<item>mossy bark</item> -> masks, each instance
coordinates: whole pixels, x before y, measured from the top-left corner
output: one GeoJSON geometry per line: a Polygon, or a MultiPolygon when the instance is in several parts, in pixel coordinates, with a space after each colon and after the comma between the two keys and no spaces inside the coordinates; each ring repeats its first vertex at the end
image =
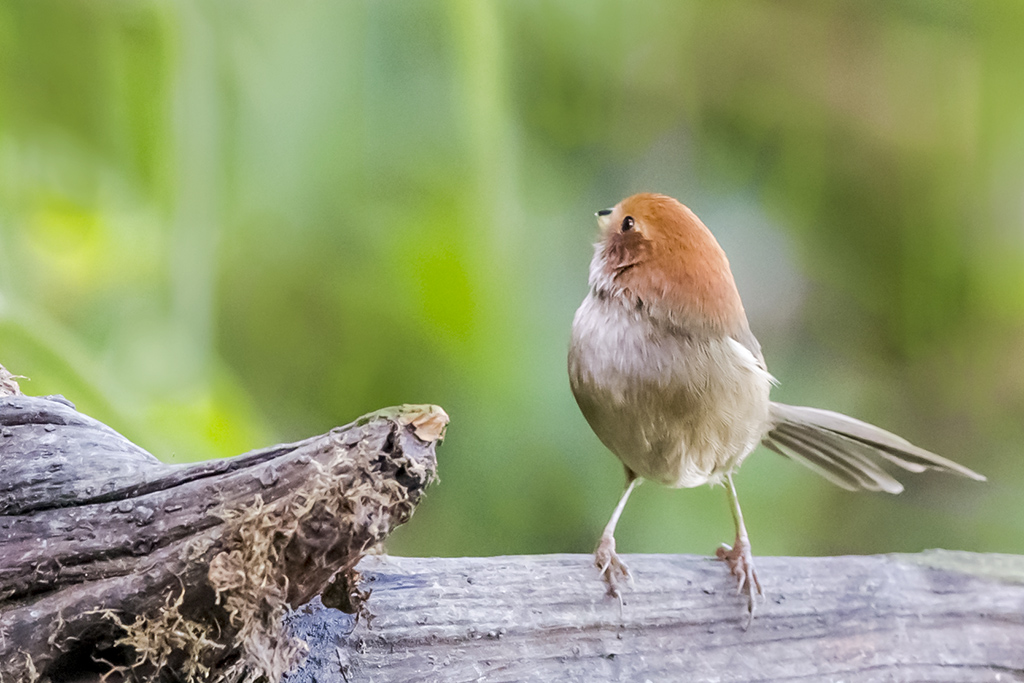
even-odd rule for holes
{"type": "Polygon", "coordinates": [[[262,674],[274,681],[303,658],[304,644],[285,633],[280,620],[288,606],[298,606],[333,585],[334,601],[358,610],[360,598],[353,567],[365,553],[410,516],[436,470],[435,450],[448,418],[437,406],[404,406],[375,413],[323,435],[222,460],[186,465],[166,465],[106,426],[82,414],[61,398],[20,396],[15,385],[0,395],[0,681],[71,680],[84,675],[112,674],[107,680],[232,680],[262,674]]]}

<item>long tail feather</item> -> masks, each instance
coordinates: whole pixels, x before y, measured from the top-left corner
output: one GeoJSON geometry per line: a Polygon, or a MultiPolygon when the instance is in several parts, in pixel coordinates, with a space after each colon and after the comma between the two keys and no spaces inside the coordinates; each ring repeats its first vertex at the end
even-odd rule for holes
{"type": "Polygon", "coordinates": [[[832,411],[771,403],[772,428],[764,438],[763,444],[772,450],[800,462],[835,484],[847,490],[863,489],[899,493],[903,486],[880,466],[879,462],[888,462],[910,472],[920,472],[926,469],[936,469],[983,481],[985,477],[957,463],[921,448],[892,433],[859,420],[832,411]]]}

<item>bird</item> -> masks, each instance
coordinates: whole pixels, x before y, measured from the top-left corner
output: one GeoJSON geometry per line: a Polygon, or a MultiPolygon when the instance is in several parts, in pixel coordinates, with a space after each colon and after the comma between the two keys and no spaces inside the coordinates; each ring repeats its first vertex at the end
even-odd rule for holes
{"type": "Polygon", "coordinates": [[[882,465],[892,465],[914,473],[934,468],[984,482],[982,474],[913,444],[891,432],[835,411],[771,402],[769,394],[776,381],[767,368],[759,343],[752,333],[726,255],[709,229],[688,207],[666,194],[638,193],[597,214],[600,234],[589,269],[589,289],[573,319],[568,357],[569,384],[581,412],[598,438],[624,465],[627,484],[596,547],[595,563],[610,595],[621,599],[620,582],[631,579],[627,565],[616,553],[614,530],[632,491],[644,479],[674,488],[724,485],[737,534],[732,545],[718,547],[716,557],[725,561],[737,584],[737,593],[746,596],[749,627],[757,599],[764,597],[733,479],[736,470],[759,444],[799,462],[843,489],[899,493],[904,488],[882,465]]]}

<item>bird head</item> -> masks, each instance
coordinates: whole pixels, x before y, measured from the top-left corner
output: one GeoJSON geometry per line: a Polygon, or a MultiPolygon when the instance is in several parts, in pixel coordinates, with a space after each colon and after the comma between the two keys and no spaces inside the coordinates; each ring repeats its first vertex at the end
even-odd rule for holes
{"type": "Polygon", "coordinates": [[[746,316],[725,254],[710,231],[690,209],[673,198],[661,194],[643,193],[630,196],[611,208],[597,212],[601,234],[592,271],[592,287],[606,287],[606,294],[627,297],[653,314],[689,328],[700,327],[727,335],[748,329],[746,316]]]}

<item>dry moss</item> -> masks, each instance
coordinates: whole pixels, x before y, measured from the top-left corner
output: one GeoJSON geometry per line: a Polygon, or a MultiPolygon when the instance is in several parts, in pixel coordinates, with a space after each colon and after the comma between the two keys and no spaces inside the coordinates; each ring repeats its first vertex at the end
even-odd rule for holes
{"type": "Polygon", "coordinates": [[[0,665],[0,683],[36,683],[41,680],[41,676],[31,655],[19,650],[11,660],[0,665]]]}
{"type": "Polygon", "coordinates": [[[189,681],[224,680],[219,677],[211,678],[210,655],[226,647],[210,638],[208,627],[183,616],[180,611],[186,591],[182,589],[173,601],[169,598],[164,608],[154,615],[138,615],[132,622],[127,622],[119,615],[109,610],[105,610],[105,616],[117,625],[124,634],[114,642],[116,646],[129,646],[135,654],[135,661],[129,666],[112,666],[111,672],[125,673],[130,678],[136,678],[131,674],[143,671],[158,672],[167,668],[173,660],[180,675],[189,681]]]}
{"type": "Polygon", "coordinates": [[[255,504],[248,508],[225,513],[224,517],[232,530],[229,545],[231,549],[220,552],[212,559],[208,573],[209,582],[216,592],[216,600],[227,612],[230,625],[238,631],[234,639],[241,647],[244,662],[250,670],[265,675],[271,681],[276,681],[305,658],[306,644],[287,635],[280,623],[288,609],[287,596],[288,577],[282,570],[282,541],[294,534],[298,520],[281,513],[288,510],[287,499],[267,506],[258,496],[255,504]]]}
{"type": "Polygon", "coordinates": [[[320,590],[337,570],[345,574],[347,584],[357,584],[354,566],[367,550],[384,539],[393,527],[410,518],[420,491],[432,475],[425,465],[403,455],[385,458],[361,442],[351,452],[334,439],[334,455],[326,465],[311,460],[312,475],[306,485],[292,495],[267,505],[258,497],[253,507],[224,513],[232,541],[211,562],[208,578],[237,633],[249,665],[274,680],[301,663],[306,653],[305,643],[288,635],[281,623],[291,603],[304,601],[320,590]],[[297,578],[303,583],[289,583],[297,578]]]}
{"type": "Polygon", "coordinates": [[[375,413],[350,426],[270,454],[267,460],[252,458],[236,470],[217,471],[227,489],[222,507],[211,510],[208,501],[197,499],[189,524],[197,525],[184,544],[163,546],[175,557],[159,564],[137,563],[125,587],[82,600],[68,600],[75,613],[55,610],[37,630],[18,621],[18,637],[30,641],[38,634],[46,643],[31,642],[31,656],[14,648],[9,633],[0,630],[0,647],[9,654],[0,663],[0,683],[71,680],[89,674],[108,681],[276,682],[305,658],[306,644],[288,633],[283,620],[289,610],[331,587],[340,606],[357,613],[368,595],[359,589],[355,565],[368,550],[378,545],[394,527],[407,521],[435,472],[433,448],[424,448],[443,437],[447,416],[434,406],[405,406],[375,413]],[[97,606],[90,612],[77,609],[82,603],[97,606]]]}
{"type": "Polygon", "coordinates": [[[16,379],[26,379],[22,376],[13,375],[0,364],[0,397],[7,396],[15,396],[21,394],[19,385],[16,379]]]}
{"type": "Polygon", "coordinates": [[[222,682],[261,679],[276,681],[304,661],[308,646],[301,640],[289,635],[282,622],[291,605],[301,604],[322,590],[336,572],[343,574],[336,584],[350,586],[349,596],[357,610],[364,595],[357,588],[358,576],[353,568],[361,556],[411,515],[423,489],[434,476],[433,467],[397,452],[397,431],[393,431],[380,451],[361,442],[352,446],[344,445],[345,431],[337,431],[316,457],[309,460],[310,475],[304,484],[283,498],[267,503],[259,496],[247,507],[216,512],[224,521],[223,540],[212,547],[184,549],[184,557],[193,562],[209,561],[206,577],[215,594],[215,606],[208,624],[198,622],[182,613],[187,590],[176,591],[158,613],[126,619],[110,611],[107,615],[123,633],[114,644],[129,647],[136,656],[132,664],[117,668],[129,680],[144,676],[151,680],[173,671],[173,680],[222,682]]]}
{"type": "Polygon", "coordinates": [[[35,683],[40,680],[40,676],[33,659],[30,655],[23,652],[20,652],[22,662],[17,662],[17,656],[15,659],[15,665],[21,665],[23,674],[15,678],[8,678],[0,671],[0,683],[5,683],[10,680],[28,683],[35,683]]]}

